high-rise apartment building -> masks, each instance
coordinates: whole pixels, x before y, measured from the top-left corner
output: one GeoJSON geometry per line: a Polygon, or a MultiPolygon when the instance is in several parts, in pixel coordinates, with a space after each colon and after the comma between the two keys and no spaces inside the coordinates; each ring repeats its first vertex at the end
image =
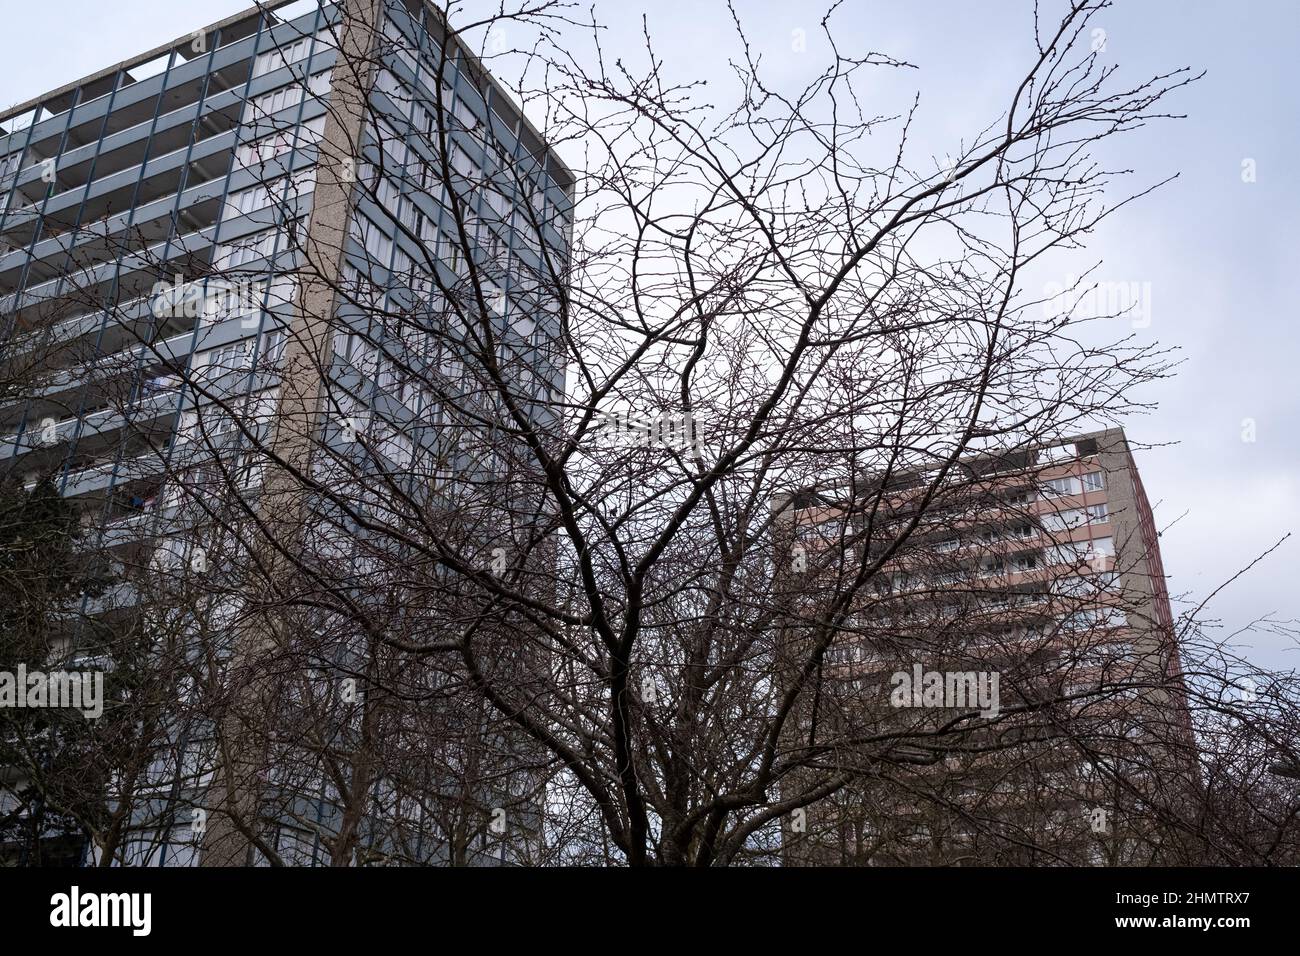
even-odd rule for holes
{"type": "Polygon", "coordinates": [[[789,748],[815,747],[827,781],[846,771],[860,780],[784,821],[784,856],[788,863],[866,865],[1036,863],[1143,863],[1152,858],[1151,821],[1141,819],[1142,786],[1186,787],[1194,779],[1191,728],[1154,517],[1123,431],[1111,429],[1056,442],[967,455],[948,468],[863,478],[856,488],[811,488],[776,503],[794,561],[778,555],[793,612],[787,640],[804,654],[863,565],[880,568],[843,608],[798,721],[785,740],[789,748]]]}
{"type": "MultiPolygon", "coordinates": [[[[205,498],[200,479],[215,470],[245,492],[251,516],[280,521],[284,509],[265,473],[267,451],[294,465],[315,440],[340,450],[361,442],[392,469],[439,487],[498,473],[488,443],[452,424],[444,406],[473,387],[444,327],[464,311],[446,304],[461,289],[471,310],[484,302],[504,367],[529,415],[546,417],[563,387],[564,370],[551,347],[559,335],[559,311],[547,298],[547,280],[567,255],[574,178],[433,5],[416,0],[287,0],[253,8],[0,113],[0,477],[30,487],[45,479],[81,510],[86,546],[103,554],[109,572],[158,561],[191,571],[217,571],[220,560],[192,543],[205,498]],[[452,191],[461,203],[459,223],[450,210],[452,191]]],[[[203,840],[188,814],[212,778],[201,751],[179,742],[179,765],[149,767],[160,809],[128,822],[135,831],[124,862],[182,866],[195,860],[203,840]]],[[[320,861],[320,832],[338,808],[307,793],[285,814],[319,825],[272,827],[266,838],[292,863],[320,861]]],[[[127,585],[84,597],[81,616],[128,620],[135,607],[127,585]]],[[[0,815],[13,806],[22,771],[0,768],[0,815]]],[[[445,860],[446,850],[425,842],[403,859],[445,860]]],[[[479,417],[491,431],[492,405],[486,401],[479,417]]]]}

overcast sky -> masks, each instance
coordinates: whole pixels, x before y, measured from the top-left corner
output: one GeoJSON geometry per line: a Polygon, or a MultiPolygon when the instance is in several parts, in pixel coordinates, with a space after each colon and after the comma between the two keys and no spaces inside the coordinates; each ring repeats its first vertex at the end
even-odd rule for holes
{"type": "MultiPolygon", "coordinates": [[[[1300,294],[1300,177],[1300,95],[1293,71],[1300,60],[1300,5],[1289,0],[1196,2],[1181,0],[1124,0],[1095,21],[1105,31],[1106,55],[1132,83],[1183,65],[1208,74],[1171,104],[1189,118],[1138,133],[1121,153],[1143,184],[1180,172],[1179,179],[1102,227],[1079,269],[1101,259],[1100,280],[1135,283],[1149,297],[1150,325],[1138,334],[1182,350],[1179,376],[1144,396],[1161,404],[1155,413],[1125,423],[1132,439],[1159,447],[1138,453],[1138,465],[1164,531],[1161,548],[1172,591],[1202,597],[1286,533],[1300,529],[1300,427],[1300,336],[1294,319],[1300,294]],[[1242,441],[1245,419],[1254,420],[1255,442],[1242,441]],[[1253,160],[1254,182],[1242,181],[1245,160],[1253,160]]],[[[867,90],[887,104],[911,89],[921,90],[925,140],[942,153],[998,116],[1029,60],[1033,8],[1030,0],[847,0],[836,19],[845,42],[908,60],[920,67],[867,90]]],[[[0,38],[0,105],[18,103],[248,7],[244,0],[114,0],[49,0],[44,3],[5,3],[0,38]]],[[[598,6],[614,29],[605,42],[606,55],[635,55],[643,9],[670,76],[726,81],[726,56],[735,51],[729,16],[720,0],[620,0],[598,6]]],[[[793,82],[817,65],[819,5],[779,0],[735,0],[755,45],[775,78],[793,82]],[[793,52],[794,30],[807,31],[807,52],[793,52]]],[[[1259,617],[1300,620],[1300,534],[1247,577],[1226,590],[1213,605],[1229,632],[1259,617]]],[[[1279,638],[1251,639],[1258,664],[1296,666],[1298,654],[1279,638]]]]}

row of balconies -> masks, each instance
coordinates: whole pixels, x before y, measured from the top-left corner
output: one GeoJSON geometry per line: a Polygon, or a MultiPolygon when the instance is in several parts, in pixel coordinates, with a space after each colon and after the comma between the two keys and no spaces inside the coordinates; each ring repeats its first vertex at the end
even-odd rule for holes
{"type": "MultiPolygon", "coordinates": [[[[128,207],[68,233],[40,239],[33,247],[16,249],[0,257],[0,291],[14,292],[21,277],[28,288],[25,298],[40,298],[50,284],[65,281],[70,265],[80,275],[91,274],[97,264],[114,260],[139,241],[166,241],[176,215],[194,231],[210,230],[223,213],[218,203],[227,191],[234,193],[277,175],[288,163],[269,164],[263,169],[230,168],[237,132],[232,130],[204,142],[194,153],[180,151],[150,162],[138,193],[134,181],[118,183],[112,178],[98,184],[86,207],[93,210],[128,207]],[[186,188],[177,195],[176,189],[186,168],[186,188]],[[200,162],[207,160],[210,166],[205,172],[200,162]]],[[[292,163],[295,173],[310,168],[315,162],[315,146],[305,146],[292,163]]],[[[303,216],[310,207],[309,193],[305,192],[286,201],[291,213],[303,216]]],[[[0,300],[0,310],[19,304],[17,295],[0,300]]],[[[264,227],[267,219],[254,213],[247,222],[264,227]]],[[[73,196],[69,211],[84,219],[73,196]]],[[[52,211],[32,215],[48,219],[52,211]]],[[[325,108],[318,104],[311,111],[318,112],[325,108]]]]}
{"type": "MultiPolygon", "coordinates": [[[[292,289],[273,286],[268,294],[265,280],[249,285],[257,300],[249,312],[249,304],[237,300],[228,307],[220,279],[207,288],[201,279],[182,289],[182,295],[193,289],[201,297],[194,315],[189,315],[185,303],[163,313],[158,310],[158,299],[152,296],[140,297],[114,311],[129,320],[102,328],[95,350],[112,352],[54,372],[30,384],[19,412],[25,417],[32,443],[50,444],[50,439],[39,431],[49,423],[32,423],[61,407],[56,398],[89,385],[100,391],[110,390],[114,382],[128,388],[132,379],[143,376],[145,390],[166,385],[165,380],[186,371],[193,353],[217,349],[256,333],[260,327],[271,324],[265,313],[282,314],[291,304],[292,289]],[[152,316],[161,323],[150,331],[166,337],[148,344],[139,343],[140,334],[133,324],[152,316]],[[182,331],[167,335],[173,327],[180,327],[182,331]],[[119,342],[126,347],[112,351],[119,342]]],[[[70,331],[65,335],[55,327],[51,339],[75,337],[88,317],[102,325],[100,316],[74,318],[63,324],[70,331]]],[[[75,350],[65,347],[65,354],[75,355],[75,350]]],[[[45,347],[55,351],[47,338],[45,347]]]]}
{"type": "MultiPolygon", "coordinates": [[[[69,94],[59,112],[43,115],[30,127],[6,122],[11,134],[0,133],[0,155],[7,155],[24,146],[37,160],[57,155],[61,145],[67,157],[69,144],[78,149],[150,122],[159,109],[160,96],[166,105],[161,115],[172,115],[196,103],[205,90],[218,89],[209,98],[232,92],[242,98],[244,84],[249,81],[250,60],[256,52],[255,43],[263,52],[290,46],[300,37],[312,34],[314,13],[274,27],[255,37],[258,19],[255,15],[240,25],[227,27],[221,39],[207,37],[216,44],[215,49],[196,49],[187,40],[173,52],[188,62],[173,60],[169,70],[159,69],[157,73],[136,80],[127,72],[126,81],[114,88],[111,76],[100,81],[93,97],[73,105],[69,94]]],[[[250,90],[259,91],[283,83],[287,74],[278,69],[253,78],[250,90]]],[[[332,62],[334,51],[318,43],[312,69],[317,71],[332,62]]],[[[20,182],[39,177],[39,168],[35,174],[19,175],[20,182]]],[[[130,69],[148,71],[148,66],[130,69]]]]}

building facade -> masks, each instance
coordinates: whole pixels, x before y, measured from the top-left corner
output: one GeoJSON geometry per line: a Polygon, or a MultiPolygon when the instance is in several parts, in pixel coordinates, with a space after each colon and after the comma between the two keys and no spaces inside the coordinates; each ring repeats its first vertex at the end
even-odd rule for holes
{"type": "Polygon", "coordinates": [[[856,490],[812,488],[777,503],[797,572],[787,574],[796,619],[822,621],[860,566],[878,567],[831,629],[793,626],[786,640],[799,655],[825,639],[824,661],[786,742],[791,748],[808,747],[819,733],[824,773],[848,772],[860,779],[783,823],[784,859],[794,865],[1142,864],[1158,858],[1157,823],[1143,817],[1142,788],[1195,786],[1193,739],[1154,518],[1125,434],[1113,428],[1059,442],[969,455],[940,475],[940,469],[863,482],[856,490]]]}
{"type": "MultiPolygon", "coordinates": [[[[212,522],[201,479],[219,471],[221,489],[237,488],[249,517],[310,523],[265,466],[269,455],[304,469],[318,445],[342,462],[358,447],[383,471],[432,488],[501,477],[489,443],[455,414],[475,387],[448,331],[477,302],[495,335],[513,394],[529,416],[546,421],[565,385],[554,288],[568,249],[574,178],[483,65],[448,30],[435,7],[416,0],[296,0],[250,9],[0,114],[0,313],[4,375],[0,396],[0,478],[30,488],[47,481],[82,514],[83,545],[101,555],[116,584],[84,599],[77,619],[130,621],[140,610],[122,569],[147,566],[201,574],[219,570],[220,555],[196,544],[196,529],[212,522]]],[[[147,769],[158,799],[127,822],[133,833],[121,860],[127,864],[186,865],[197,860],[204,839],[192,816],[213,778],[202,746],[176,739],[169,758],[147,769]]],[[[338,807],[300,780],[289,816],[319,824],[273,826],[266,837],[292,862],[320,862],[321,836],[338,807]]],[[[11,766],[0,771],[0,814],[16,807],[23,774],[11,766]]],[[[402,859],[445,862],[448,851],[427,841],[402,859]]],[[[487,433],[496,410],[489,397],[475,407],[487,433]]],[[[179,737],[206,737],[197,726],[176,724],[179,737]]]]}

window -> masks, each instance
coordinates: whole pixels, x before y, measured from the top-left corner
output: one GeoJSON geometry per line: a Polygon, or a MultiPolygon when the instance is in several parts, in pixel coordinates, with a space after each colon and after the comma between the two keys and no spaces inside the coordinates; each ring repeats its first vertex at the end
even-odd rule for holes
{"type": "Polygon", "coordinates": [[[301,102],[303,95],[303,86],[294,83],[269,92],[259,96],[250,103],[251,116],[255,119],[268,117],[301,102]]]}
{"type": "Polygon", "coordinates": [[[1051,463],[1071,460],[1076,457],[1075,446],[1070,444],[1040,448],[1038,459],[1040,463],[1051,463]]]}
{"type": "Polygon", "coordinates": [[[439,246],[436,255],[451,271],[459,275],[462,269],[463,261],[461,246],[459,240],[443,234],[439,234],[439,246]]]}
{"type": "Polygon", "coordinates": [[[1112,571],[1094,575],[1076,576],[1060,578],[1052,582],[1052,591],[1057,594],[1072,597],[1089,597],[1100,593],[1117,591],[1119,586],[1119,575],[1112,571]]]}
{"type": "MultiPolygon", "coordinates": [[[[361,180],[373,193],[373,198],[392,215],[397,218],[400,189],[396,182],[387,176],[379,175],[378,168],[366,162],[361,169],[361,180]]],[[[389,172],[395,172],[393,168],[389,167],[389,172]]]]}
{"type": "Polygon", "coordinates": [[[1040,523],[1044,530],[1050,532],[1062,532],[1083,526],[1086,522],[1085,512],[1080,509],[1072,509],[1064,511],[1051,513],[1044,513],[1040,518],[1040,523]]]}
{"type": "Polygon", "coordinates": [[[270,284],[269,292],[266,298],[266,307],[272,309],[295,303],[297,299],[299,288],[298,276],[293,273],[282,273],[275,276],[270,284]]]}
{"type": "Polygon", "coordinates": [[[540,245],[538,231],[527,219],[521,211],[515,210],[511,216],[511,223],[517,244],[521,245],[535,255],[540,254],[540,245]]]}
{"type": "MultiPolygon", "coordinates": [[[[268,163],[289,152],[294,146],[294,130],[285,129],[264,137],[254,142],[242,144],[237,151],[237,163],[244,168],[256,167],[268,163]]],[[[297,128],[297,148],[301,150],[318,143],[323,133],[325,117],[321,116],[306,122],[297,128]]]]}
{"type": "Polygon", "coordinates": [[[1080,480],[1072,475],[1048,480],[1042,482],[1042,492],[1045,497],[1053,497],[1079,494],[1081,489],[1080,480]]]}
{"type": "Polygon", "coordinates": [[[219,247],[214,260],[214,266],[218,269],[233,269],[272,255],[277,234],[273,229],[264,232],[229,242],[219,247]]]}
{"type": "Polygon", "coordinates": [[[345,358],[365,376],[372,379],[377,372],[379,364],[379,352],[376,346],[366,341],[364,337],[355,333],[344,335],[336,335],[335,344],[335,351],[340,357],[345,358]]]}
{"type": "Polygon", "coordinates": [[[266,465],[265,461],[256,459],[252,454],[245,454],[240,456],[234,471],[238,488],[245,492],[251,492],[261,487],[264,479],[266,465]]]}
{"type": "Polygon", "coordinates": [[[283,355],[286,342],[286,334],[283,330],[277,329],[268,332],[262,336],[262,364],[270,366],[278,365],[283,355]]]}
{"type": "Polygon", "coordinates": [[[1041,562],[1040,557],[1037,553],[1029,553],[1016,556],[1013,560],[1013,565],[1017,571],[1026,571],[1031,570],[1039,566],[1041,562]]]}
{"type": "MultiPolygon", "coordinates": [[[[232,318],[259,315],[268,285],[266,279],[228,287],[216,284],[208,288],[204,301],[202,325],[206,326],[232,318]]],[[[252,320],[250,324],[256,324],[256,320],[252,320]]]]}
{"type": "Polygon", "coordinates": [[[333,348],[334,354],[340,358],[347,359],[349,355],[353,337],[345,331],[339,330],[334,331],[333,348]]]}
{"type": "Polygon", "coordinates": [[[413,270],[412,262],[408,254],[399,246],[395,250],[393,260],[392,271],[395,278],[399,277],[404,280],[408,280],[413,270]]]}
{"type": "Polygon", "coordinates": [[[380,390],[386,392],[395,391],[398,383],[398,371],[394,362],[386,356],[382,354],[376,382],[380,390]]]}
{"type": "Polygon", "coordinates": [[[504,221],[510,210],[510,201],[503,191],[501,186],[494,184],[490,184],[484,193],[487,204],[496,214],[498,218],[504,221]]]}
{"type": "Polygon", "coordinates": [[[1108,505],[1104,503],[1088,506],[1084,509],[1086,513],[1088,524],[1094,524],[1104,522],[1109,520],[1108,505]]]}
{"type": "Polygon", "coordinates": [[[467,130],[475,130],[479,124],[479,120],[477,116],[463,99],[457,98],[455,102],[454,115],[467,130]]]}
{"type": "Polygon", "coordinates": [[[411,126],[421,138],[434,135],[437,129],[437,120],[418,99],[413,106],[411,122],[411,126]]]}
{"type": "Polygon", "coordinates": [[[6,179],[13,176],[18,169],[22,153],[21,151],[17,151],[0,158],[0,187],[4,187],[6,179]]]}
{"type": "Polygon", "coordinates": [[[385,18],[383,29],[384,38],[389,42],[389,48],[403,60],[413,72],[419,68],[414,55],[414,48],[412,44],[391,19],[385,18]]]}
{"type": "Polygon", "coordinates": [[[1046,553],[1049,564],[1073,564],[1085,559],[1088,554],[1088,542],[1067,542],[1048,549],[1046,553]]]}
{"type": "Polygon", "coordinates": [[[1086,597],[1095,592],[1090,578],[1079,576],[1069,576],[1054,580],[1051,585],[1052,592],[1057,595],[1073,597],[1086,597]]]}
{"type": "Polygon", "coordinates": [[[264,435],[275,421],[279,405],[279,388],[271,388],[247,396],[240,417],[248,428],[260,430],[264,435]]]}
{"type": "Polygon", "coordinates": [[[1108,656],[1113,660],[1130,660],[1134,658],[1134,647],[1132,643],[1128,641],[1118,641],[1107,645],[1108,656]]]}
{"type": "Polygon", "coordinates": [[[417,157],[418,169],[418,180],[423,191],[440,205],[444,206],[448,204],[446,185],[442,180],[440,166],[435,162],[429,163],[417,157]]]}
{"type": "Polygon", "coordinates": [[[418,234],[420,239],[425,245],[434,250],[436,256],[439,239],[439,234],[435,226],[432,218],[421,216],[419,222],[419,230],[418,234]]]}
{"type": "MultiPolygon", "coordinates": [[[[339,286],[340,291],[344,294],[348,302],[364,308],[376,307],[384,300],[385,292],[370,277],[369,272],[362,274],[351,263],[345,263],[342,270],[342,276],[339,286]]],[[[356,235],[357,223],[352,224],[354,238],[356,235]]]]}
{"type": "Polygon", "coordinates": [[[409,157],[409,151],[402,137],[387,122],[381,121],[371,131],[372,136],[383,152],[383,166],[387,172],[399,172],[406,167],[409,157]]]}
{"type": "Polygon", "coordinates": [[[378,428],[378,449],[381,454],[399,468],[405,468],[409,466],[413,459],[414,446],[412,440],[389,426],[385,425],[378,428]]]}
{"type": "MultiPolygon", "coordinates": [[[[443,79],[439,90],[441,106],[444,112],[451,113],[453,109],[454,98],[451,87],[449,83],[453,78],[451,71],[444,71],[443,75],[443,79]]],[[[432,87],[432,76],[426,81],[426,85],[432,87]]]]}
{"type": "MultiPolygon", "coordinates": [[[[536,328],[534,320],[523,312],[517,312],[513,318],[512,328],[519,337],[529,342],[536,328]]],[[[946,550],[954,550],[957,545],[954,541],[951,547],[946,548],[946,550]]],[[[941,544],[948,544],[948,542],[941,542],[941,544]]]]}
{"type": "Polygon", "coordinates": [[[228,198],[227,203],[226,218],[254,213],[275,204],[289,202],[314,191],[315,174],[313,169],[304,169],[290,177],[282,177],[269,184],[259,184],[232,194],[228,198]]]}
{"type": "Polygon", "coordinates": [[[419,380],[414,376],[399,372],[398,374],[399,386],[396,390],[399,400],[410,409],[418,414],[424,407],[428,400],[426,392],[419,380]]]}
{"type": "Polygon", "coordinates": [[[451,166],[454,171],[467,178],[475,178],[478,173],[477,167],[467,151],[458,145],[453,145],[450,162],[451,166]]]}
{"type": "Polygon", "coordinates": [[[367,406],[349,393],[338,389],[334,396],[337,406],[337,418],[340,425],[349,420],[354,430],[359,434],[365,432],[368,427],[370,414],[367,406]]]}
{"type": "Polygon", "coordinates": [[[254,339],[245,339],[203,354],[195,364],[209,370],[208,375],[214,376],[237,371],[245,371],[251,369],[254,343],[254,339]]]}
{"type": "Polygon", "coordinates": [[[241,145],[237,151],[237,164],[243,168],[255,167],[273,160],[291,150],[293,143],[291,133],[286,130],[265,137],[255,142],[241,145]]]}
{"type": "Polygon", "coordinates": [[[233,194],[228,198],[226,217],[230,218],[242,214],[248,214],[266,207],[271,203],[270,191],[264,186],[259,185],[233,194]]]}
{"type": "Polygon", "coordinates": [[[1107,606],[1106,607],[1085,609],[1072,613],[1062,620],[1062,629],[1068,631],[1080,630],[1096,625],[1109,628],[1124,627],[1128,624],[1127,618],[1124,612],[1118,608],[1107,606]]]}
{"type": "Polygon", "coordinates": [[[329,70],[324,70],[309,77],[305,85],[299,80],[263,94],[252,100],[249,105],[249,111],[252,119],[266,118],[301,103],[305,92],[314,96],[322,96],[330,90],[331,78],[329,70]]]}
{"type": "Polygon", "coordinates": [[[1096,612],[1091,609],[1084,609],[1067,615],[1061,622],[1061,630],[1069,632],[1085,629],[1096,622],[1096,612]]]}
{"type": "Polygon", "coordinates": [[[291,43],[281,44],[279,48],[269,50],[258,55],[255,62],[252,76],[256,78],[304,58],[309,54],[312,37],[304,37],[291,43]]]}
{"type": "Polygon", "coordinates": [[[123,850],[123,859],[121,864],[115,862],[114,865],[123,865],[130,867],[151,867],[160,865],[163,837],[156,831],[145,831],[145,832],[130,836],[124,843],[123,850]]]}
{"type": "Polygon", "coordinates": [[[1105,489],[1105,482],[1104,473],[1100,471],[1086,473],[1082,477],[1082,486],[1085,491],[1099,491],[1105,489]]]}
{"type": "Polygon", "coordinates": [[[197,865],[198,857],[197,839],[189,828],[179,828],[172,831],[170,841],[164,849],[164,853],[161,865],[165,867],[192,867],[197,865]]]}
{"type": "Polygon", "coordinates": [[[358,215],[353,221],[353,236],[373,260],[386,267],[390,260],[394,241],[378,226],[364,215],[358,215]]]}
{"type": "Polygon", "coordinates": [[[312,866],[315,862],[315,838],[312,833],[297,829],[281,828],[278,841],[277,852],[287,866],[312,866]]]}
{"type": "Polygon", "coordinates": [[[397,104],[404,104],[410,101],[411,93],[395,75],[389,69],[385,68],[380,70],[375,82],[375,88],[387,95],[397,104]]]}
{"type": "Polygon", "coordinates": [[[1095,538],[1088,543],[1089,547],[1090,556],[1094,556],[1099,555],[1113,557],[1115,553],[1114,545],[1112,537],[1095,538]]]}

